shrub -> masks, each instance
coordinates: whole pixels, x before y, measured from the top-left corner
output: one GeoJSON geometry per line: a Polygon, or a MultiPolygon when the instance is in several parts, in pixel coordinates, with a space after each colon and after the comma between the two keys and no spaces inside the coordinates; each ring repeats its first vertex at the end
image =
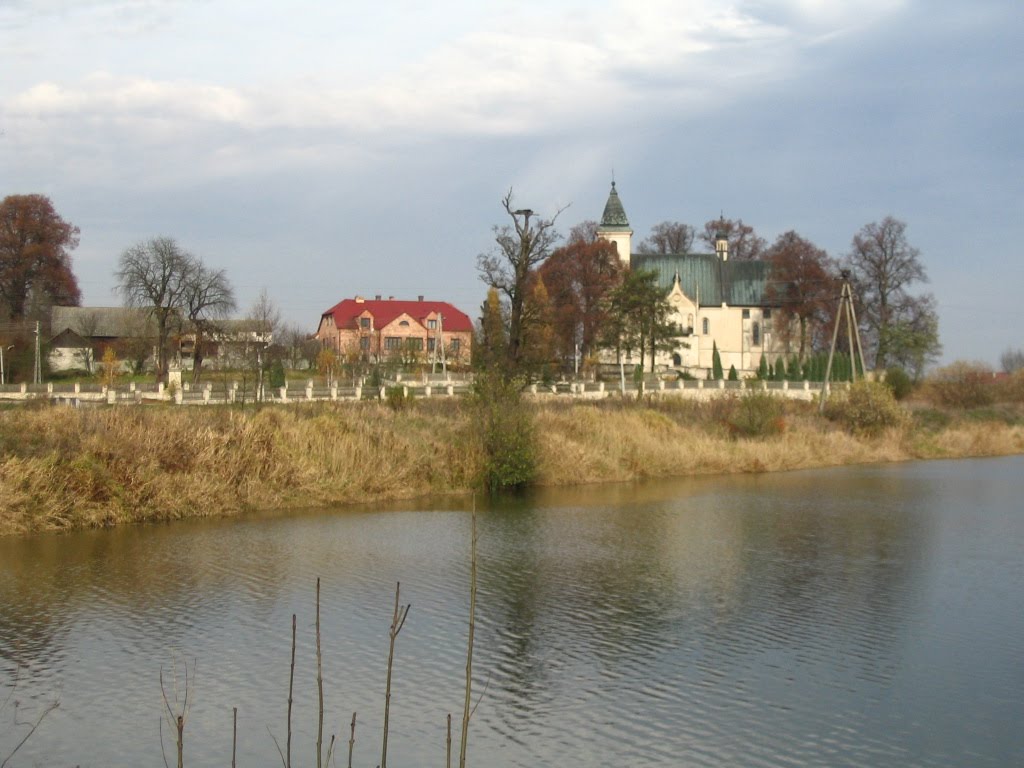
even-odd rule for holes
{"type": "Polygon", "coordinates": [[[731,365],[728,374],[728,381],[738,381],[738,374],[735,365],[731,365]]]}
{"type": "Polygon", "coordinates": [[[853,433],[868,435],[876,435],[889,428],[901,428],[907,424],[907,413],[899,404],[888,387],[878,382],[860,380],[852,385],[846,396],[836,395],[826,404],[825,415],[831,420],[841,423],[853,433]]]}
{"type": "Polygon", "coordinates": [[[483,451],[480,482],[490,492],[522,489],[530,484],[536,475],[537,455],[532,414],[521,396],[522,380],[509,378],[495,372],[477,374],[473,389],[474,420],[483,451]]]}
{"type": "Polygon", "coordinates": [[[1005,377],[996,381],[995,386],[996,396],[1000,402],[1004,402],[1015,403],[1024,402],[1024,369],[1020,369],[1005,377]]]}
{"type": "Polygon", "coordinates": [[[901,367],[891,367],[886,371],[884,381],[897,401],[905,399],[911,392],[913,388],[913,384],[909,375],[901,367]]]}
{"type": "Polygon", "coordinates": [[[391,387],[386,390],[386,401],[389,407],[396,412],[402,411],[410,404],[411,398],[407,396],[404,387],[400,386],[391,387]]]}
{"type": "Polygon", "coordinates": [[[995,389],[992,371],[989,367],[981,363],[956,362],[937,370],[926,381],[926,390],[929,398],[932,402],[946,407],[964,409],[981,407],[992,404],[995,399],[995,389]]]}
{"type": "Polygon", "coordinates": [[[752,438],[760,438],[778,435],[785,431],[784,410],[783,403],[778,399],[765,392],[750,392],[736,400],[734,407],[728,417],[727,424],[731,435],[752,438]]]}

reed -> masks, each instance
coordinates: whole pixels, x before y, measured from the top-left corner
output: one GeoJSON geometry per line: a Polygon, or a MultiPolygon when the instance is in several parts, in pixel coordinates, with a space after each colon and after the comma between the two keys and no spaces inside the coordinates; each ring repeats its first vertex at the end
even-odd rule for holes
{"type": "MultiPolygon", "coordinates": [[[[0,534],[61,530],[211,515],[232,515],[246,510],[390,500],[445,493],[467,493],[479,487],[488,460],[474,408],[463,400],[417,401],[398,411],[380,403],[299,405],[258,409],[145,407],[80,410],[56,407],[0,410],[0,534]]],[[[707,404],[668,398],[642,402],[526,403],[536,439],[536,484],[558,485],[698,474],[774,471],[852,463],[1024,453],[1024,407],[1016,403],[982,411],[920,411],[931,415],[875,434],[850,434],[842,425],[819,418],[808,404],[786,403],[777,434],[749,438],[735,433],[736,404],[725,398],[707,404]]]]}

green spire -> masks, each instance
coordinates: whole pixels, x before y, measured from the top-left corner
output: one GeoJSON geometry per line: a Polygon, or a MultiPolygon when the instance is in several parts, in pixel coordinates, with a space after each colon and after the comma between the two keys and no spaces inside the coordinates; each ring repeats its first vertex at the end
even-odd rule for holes
{"type": "Polygon", "coordinates": [[[601,230],[626,230],[630,229],[627,217],[615,187],[615,181],[611,182],[611,190],[605,206],[600,226],[601,230]]]}

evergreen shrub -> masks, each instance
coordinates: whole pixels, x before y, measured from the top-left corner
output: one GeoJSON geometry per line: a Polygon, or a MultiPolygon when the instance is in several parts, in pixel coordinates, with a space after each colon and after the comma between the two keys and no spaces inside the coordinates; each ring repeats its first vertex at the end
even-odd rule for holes
{"type": "Polygon", "coordinates": [[[507,377],[498,372],[491,371],[478,373],[473,386],[474,421],[483,452],[480,482],[491,493],[525,488],[534,480],[537,469],[537,450],[533,417],[521,394],[523,383],[520,379],[507,377]]]}

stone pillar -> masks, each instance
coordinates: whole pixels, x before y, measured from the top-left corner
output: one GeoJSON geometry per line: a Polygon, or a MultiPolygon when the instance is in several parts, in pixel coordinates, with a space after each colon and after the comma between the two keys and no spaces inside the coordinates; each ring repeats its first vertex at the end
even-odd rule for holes
{"type": "Polygon", "coordinates": [[[399,371],[399,373],[396,373],[396,383],[400,383],[402,380],[402,375],[399,371]]]}
{"type": "MultiPolygon", "coordinates": [[[[783,391],[788,391],[789,389],[789,381],[787,380],[782,381],[783,386],[782,387],[783,391]]],[[[767,389],[767,383],[765,383],[765,389],[767,389]]]]}
{"type": "Polygon", "coordinates": [[[598,383],[598,392],[603,395],[605,391],[605,384],[603,381],[599,382],[598,383]]]}
{"type": "Polygon", "coordinates": [[[288,399],[287,386],[283,386],[279,388],[280,395],[280,399],[282,403],[287,403],[288,399]]]}
{"type": "Polygon", "coordinates": [[[409,395],[409,392],[408,387],[403,385],[402,389],[403,399],[408,399],[409,395]]]}
{"type": "Polygon", "coordinates": [[[454,396],[454,387],[453,385],[449,383],[446,388],[447,394],[449,397],[454,396]]]}
{"type": "Polygon", "coordinates": [[[163,382],[158,382],[157,387],[157,394],[162,397],[164,394],[164,386],[163,382]]]}
{"type": "Polygon", "coordinates": [[[550,388],[552,394],[557,394],[557,386],[553,384],[550,388]]]}
{"type": "Polygon", "coordinates": [[[810,383],[808,380],[804,380],[803,383],[803,388],[805,391],[809,391],[810,387],[810,383]]]}
{"type": "Polygon", "coordinates": [[[209,404],[211,395],[211,391],[208,387],[203,389],[202,395],[204,404],[209,404]]]}
{"type": "Polygon", "coordinates": [[[75,394],[79,394],[81,391],[81,385],[79,382],[75,382],[73,390],[75,394]]]}
{"type": "Polygon", "coordinates": [[[665,390],[665,383],[663,380],[659,380],[658,383],[658,391],[660,392],[664,392],[665,390]]]}
{"type": "Polygon", "coordinates": [[[137,404],[142,402],[142,394],[141,390],[136,389],[133,394],[134,396],[134,400],[137,404]]]}
{"type": "Polygon", "coordinates": [[[338,394],[338,389],[337,384],[332,384],[329,389],[330,397],[331,401],[336,401],[338,394]]]}
{"type": "Polygon", "coordinates": [[[530,387],[530,392],[533,396],[537,394],[537,385],[535,384],[531,384],[530,387]]]}
{"type": "Polygon", "coordinates": [[[129,383],[129,390],[130,392],[134,392],[138,389],[137,388],[136,382],[133,381],[129,383]]]}
{"type": "Polygon", "coordinates": [[[305,391],[306,400],[310,402],[313,398],[313,382],[309,381],[306,386],[305,391]]]}
{"type": "Polygon", "coordinates": [[[237,390],[234,386],[228,390],[228,401],[235,404],[237,395],[237,390]]]}
{"type": "Polygon", "coordinates": [[[116,391],[113,389],[108,389],[106,392],[106,402],[109,404],[115,404],[117,395],[116,391]]]}
{"type": "Polygon", "coordinates": [[[179,405],[183,405],[183,390],[180,388],[176,388],[174,392],[174,400],[175,404],[179,405]]]}
{"type": "Polygon", "coordinates": [[[722,380],[718,380],[717,383],[718,389],[724,390],[725,388],[725,381],[724,379],[722,380]]]}
{"type": "Polygon", "coordinates": [[[187,392],[191,390],[191,385],[188,381],[184,381],[181,386],[183,390],[187,392]]]}
{"type": "Polygon", "coordinates": [[[27,393],[27,384],[23,382],[22,382],[20,386],[20,391],[23,395],[27,393]]]}
{"type": "Polygon", "coordinates": [[[698,390],[703,390],[705,386],[705,380],[703,379],[698,379],[697,382],[697,386],[698,390]]]}
{"type": "Polygon", "coordinates": [[[354,399],[358,401],[362,399],[362,386],[356,386],[354,389],[354,399]]]}
{"type": "Polygon", "coordinates": [[[432,393],[432,388],[429,384],[425,386],[424,391],[424,397],[426,398],[430,398],[432,393]]]}
{"type": "Polygon", "coordinates": [[[53,390],[53,384],[51,383],[47,383],[46,388],[47,386],[47,394],[51,394],[52,396],[53,390]]]}
{"type": "Polygon", "coordinates": [[[382,385],[379,389],[379,399],[383,401],[384,400],[386,395],[385,389],[382,385]]]}

